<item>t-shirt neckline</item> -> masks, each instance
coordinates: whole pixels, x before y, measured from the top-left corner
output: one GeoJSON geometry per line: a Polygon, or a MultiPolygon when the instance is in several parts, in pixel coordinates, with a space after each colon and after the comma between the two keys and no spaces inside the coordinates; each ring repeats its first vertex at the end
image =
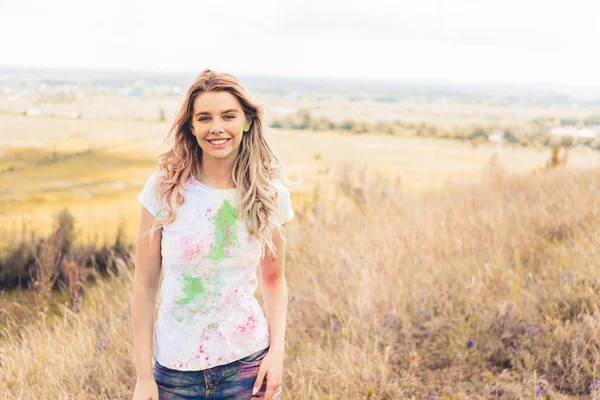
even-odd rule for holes
{"type": "Polygon", "coordinates": [[[190,174],[190,180],[191,180],[193,184],[205,190],[214,192],[225,193],[223,194],[233,193],[237,191],[237,188],[223,189],[219,189],[211,187],[208,186],[199,181],[195,178],[194,174],[190,174]]]}

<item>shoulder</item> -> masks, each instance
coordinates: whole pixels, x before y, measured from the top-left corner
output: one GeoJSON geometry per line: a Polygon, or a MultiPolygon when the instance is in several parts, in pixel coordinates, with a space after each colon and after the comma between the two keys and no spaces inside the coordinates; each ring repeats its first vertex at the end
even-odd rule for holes
{"type": "Polygon", "coordinates": [[[164,176],[163,172],[159,170],[155,170],[147,179],[146,184],[149,185],[155,185],[158,180],[158,178],[164,176]]]}
{"type": "Polygon", "coordinates": [[[271,184],[278,190],[279,190],[283,187],[285,187],[285,186],[281,180],[282,179],[277,178],[273,178],[271,181],[271,184]]]}
{"type": "Polygon", "coordinates": [[[273,179],[272,181],[273,185],[276,189],[277,193],[277,202],[276,200],[278,211],[277,209],[276,216],[277,220],[282,224],[287,222],[293,218],[294,214],[290,192],[288,187],[279,179],[273,179]]]}
{"type": "Polygon", "coordinates": [[[278,178],[275,178],[271,181],[273,186],[276,190],[278,197],[279,201],[280,200],[289,196],[290,194],[289,188],[284,184],[282,180],[278,178]]]}
{"type": "Polygon", "coordinates": [[[164,173],[160,170],[155,170],[150,177],[150,179],[155,180],[157,180],[157,178],[164,176],[164,173]]]}

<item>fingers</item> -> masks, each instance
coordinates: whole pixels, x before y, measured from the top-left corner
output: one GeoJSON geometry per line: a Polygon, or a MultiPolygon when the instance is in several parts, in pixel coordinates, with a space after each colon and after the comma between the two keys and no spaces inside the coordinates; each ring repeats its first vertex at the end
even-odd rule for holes
{"type": "Polygon", "coordinates": [[[255,395],[260,389],[263,383],[264,378],[266,371],[266,370],[261,363],[259,368],[257,377],[254,384],[253,391],[253,395],[255,395]]]}
{"type": "Polygon", "coordinates": [[[280,398],[276,396],[278,396],[281,394],[282,390],[281,386],[277,389],[272,389],[272,395],[268,394],[270,393],[270,390],[268,388],[263,397],[256,398],[256,400],[275,400],[280,398]]]}
{"type": "Polygon", "coordinates": [[[266,400],[271,400],[276,397],[275,396],[281,392],[281,390],[280,385],[274,384],[276,383],[270,384],[272,383],[267,382],[267,389],[265,393],[264,398],[266,400]]]}

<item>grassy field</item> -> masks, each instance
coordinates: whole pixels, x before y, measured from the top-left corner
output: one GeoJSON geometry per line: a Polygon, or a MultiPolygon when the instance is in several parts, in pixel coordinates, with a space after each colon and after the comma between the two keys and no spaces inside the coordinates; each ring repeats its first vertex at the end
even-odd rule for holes
{"type": "MultiPolygon", "coordinates": [[[[600,158],[596,152],[571,149],[566,166],[540,172],[550,157],[550,149],[506,148],[435,139],[280,130],[268,132],[268,138],[284,163],[289,180],[303,182],[290,188],[297,217],[290,225],[286,270],[290,294],[283,399],[477,399],[590,398],[600,392],[600,300],[597,273],[600,239],[600,158]]],[[[107,116],[101,113],[120,107],[96,108],[92,102],[84,106],[99,113],[92,118],[66,119],[0,113],[0,246],[5,249],[34,234],[40,237],[50,233],[56,213],[66,207],[76,217],[76,239],[82,244],[114,243],[119,226],[123,226],[127,243],[134,242],[140,206],[136,196],[156,166],[156,154],[164,149],[162,140],[169,124],[139,115],[107,116]]],[[[2,292],[0,311],[0,398],[79,398],[130,399],[135,383],[129,300],[133,266],[116,259],[121,275],[87,286],[82,312],[70,311],[65,294],[55,293],[52,313],[28,313],[33,307],[30,292],[2,292]]],[[[141,102],[133,107],[139,113],[150,104],[141,102]]],[[[415,107],[423,116],[433,109],[415,107]]],[[[503,108],[498,119],[511,113],[503,108]]],[[[386,112],[382,107],[367,114],[386,112]]]]}
{"type": "MultiPolygon", "coordinates": [[[[484,181],[465,187],[446,186],[439,191],[405,197],[396,183],[351,169],[339,186],[351,201],[332,212],[321,200],[314,200],[311,214],[299,214],[289,227],[286,272],[290,295],[283,383],[285,399],[560,399],[593,398],[600,390],[595,381],[600,377],[600,287],[597,271],[600,243],[600,169],[581,171],[563,168],[526,176],[512,176],[499,168],[489,169],[484,181]]],[[[129,298],[132,284],[132,267],[121,262],[119,275],[87,289],[83,311],[74,314],[65,306],[62,315],[22,326],[14,319],[0,344],[0,384],[5,398],[65,398],[130,399],[135,384],[129,298]]]]}
{"type": "MultiPolygon", "coordinates": [[[[164,149],[163,138],[169,124],[149,121],[69,120],[44,117],[35,118],[0,114],[0,122],[4,128],[0,134],[0,147],[6,152],[0,159],[0,224],[5,243],[19,239],[23,231],[33,231],[40,234],[48,234],[55,212],[67,206],[78,222],[79,238],[82,242],[91,243],[114,235],[120,222],[125,225],[128,240],[132,241],[136,231],[139,206],[136,195],[156,166],[156,154],[164,149]],[[38,146],[30,145],[34,138],[38,146]]],[[[341,179],[348,166],[366,167],[369,172],[401,180],[404,193],[420,193],[441,188],[449,184],[477,181],[495,153],[509,172],[529,172],[544,165],[549,158],[549,150],[499,148],[495,145],[486,145],[475,148],[466,143],[436,139],[402,138],[375,134],[350,136],[332,132],[282,131],[269,131],[268,138],[287,168],[288,177],[293,181],[301,179],[302,183],[291,188],[296,209],[301,212],[309,209],[316,190],[334,208],[345,199],[334,183],[341,179]]],[[[600,165],[598,154],[581,150],[569,153],[569,166],[587,168],[600,165]]]]}

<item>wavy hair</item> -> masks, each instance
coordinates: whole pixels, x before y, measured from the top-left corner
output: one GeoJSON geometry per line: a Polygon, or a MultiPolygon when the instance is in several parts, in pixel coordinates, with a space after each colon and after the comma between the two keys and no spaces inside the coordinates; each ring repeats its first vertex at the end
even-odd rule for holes
{"type": "Polygon", "coordinates": [[[261,244],[261,260],[264,256],[267,247],[273,255],[276,251],[271,237],[276,228],[284,238],[282,225],[275,222],[273,216],[278,210],[277,191],[271,180],[278,179],[283,182],[280,161],[272,151],[264,136],[263,107],[254,101],[240,81],[232,75],[205,69],[195,79],[189,88],[179,111],[165,139],[165,143],[169,149],[158,154],[159,168],[156,183],[156,192],[161,194],[163,208],[156,217],[149,232],[151,238],[163,225],[174,221],[177,214],[177,208],[185,201],[184,184],[194,171],[195,164],[202,161],[202,151],[191,129],[194,102],[197,97],[206,92],[227,91],[237,98],[241,105],[246,118],[250,122],[250,130],[243,134],[239,152],[232,169],[232,178],[238,192],[240,200],[237,210],[237,216],[246,226],[250,237],[259,240],[261,244]]]}

